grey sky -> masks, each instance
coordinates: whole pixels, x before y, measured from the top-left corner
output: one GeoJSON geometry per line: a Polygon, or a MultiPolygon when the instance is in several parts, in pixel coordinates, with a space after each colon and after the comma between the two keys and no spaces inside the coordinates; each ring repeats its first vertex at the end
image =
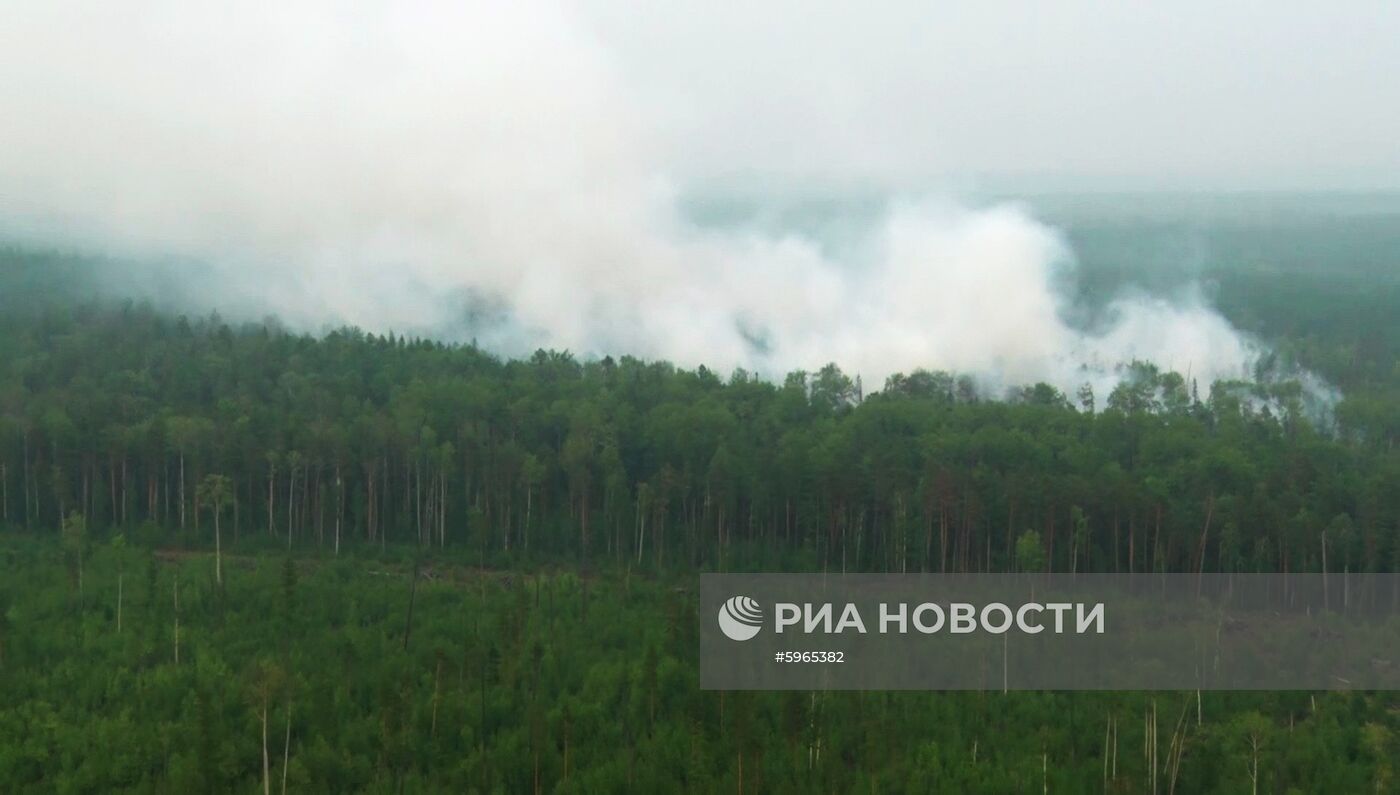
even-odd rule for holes
{"type": "Polygon", "coordinates": [[[585,2],[584,16],[664,127],[673,162],[699,179],[775,177],[815,181],[869,180],[879,184],[942,181],[958,186],[985,176],[1031,177],[1043,184],[1232,189],[1400,187],[1400,4],[1377,2],[1043,2],[801,2],[648,4],[604,2],[585,2]]]}
{"type": "MultiPolygon", "coordinates": [[[[372,56],[360,65],[368,82],[378,41],[412,48],[414,33],[385,29],[426,23],[435,39],[459,37],[464,48],[477,46],[484,30],[498,46],[531,48],[532,69],[552,78],[561,104],[588,83],[569,80],[575,62],[585,58],[589,80],[624,98],[627,127],[648,150],[648,167],[690,188],[712,185],[771,192],[817,189],[963,190],[983,186],[1215,189],[1398,189],[1400,181],[1400,4],[1382,2],[1085,2],[927,1],[646,3],[586,0],[513,12],[453,3],[324,2],[227,4],[136,0],[116,9],[79,0],[9,0],[0,11],[0,111],[44,116],[77,93],[100,118],[102,103],[168,113],[177,126],[184,108],[155,108],[168,94],[167,79],[188,90],[208,68],[211,90],[228,90],[228,75],[246,68],[266,92],[293,92],[262,59],[273,53],[307,62],[346,44],[372,56]],[[125,85],[97,84],[104,97],[82,92],[84,59],[94,71],[129,66],[125,85]],[[258,45],[266,29],[294,48],[258,45]],[[165,67],[191,71],[184,81],[164,73],[165,67]]],[[[393,75],[394,59],[381,57],[383,73],[393,75]]],[[[310,108],[336,98],[308,95],[310,108]]]]}

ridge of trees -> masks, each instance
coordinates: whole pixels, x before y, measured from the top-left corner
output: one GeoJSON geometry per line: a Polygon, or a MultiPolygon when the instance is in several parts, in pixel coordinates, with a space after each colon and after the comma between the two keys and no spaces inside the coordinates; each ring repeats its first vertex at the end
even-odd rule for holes
{"type": "Polygon", "coordinates": [[[470,550],[484,558],[577,560],[657,568],[1008,571],[1027,558],[1053,571],[1292,571],[1312,569],[1389,570],[1400,555],[1398,412],[1340,407],[1337,434],[1320,432],[1303,418],[1296,388],[1217,383],[1206,394],[1180,375],[1135,362],[1112,394],[1097,396],[1087,387],[1072,398],[1043,383],[1016,390],[1004,400],[985,400],[969,377],[920,371],[894,376],[873,395],[833,365],[772,384],[739,369],[729,376],[626,357],[583,362],[566,352],[539,351],[525,360],[500,360],[474,347],[340,329],[318,337],[288,333],[272,322],[235,328],[215,317],[192,320],[130,305],[50,308],[0,319],[0,525],[57,528],[73,513],[96,531],[120,528],[159,539],[171,533],[211,547],[231,534],[234,543],[326,547],[399,544],[470,550]],[[1020,554],[1022,539],[1035,538],[1043,554],[1020,554]]]}

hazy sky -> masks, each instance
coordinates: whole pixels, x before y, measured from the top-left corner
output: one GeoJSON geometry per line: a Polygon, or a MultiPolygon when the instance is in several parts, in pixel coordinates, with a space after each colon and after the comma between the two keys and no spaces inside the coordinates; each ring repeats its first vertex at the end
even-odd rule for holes
{"type": "Polygon", "coordinates": [[[201,0],[9,0],[0,3],[0,235],[74,245],[168,266],[162,277],[221,310],[270,311],[307,328],[335,322],[461,336],[465,306],[490,309],[490,335],[504,350],[543,346],[666,357],[683,364],[744,365],[772,374],[836,360],[874,380],[901,368],[940,367],[983,373],[990,382],[1111,380],[1114,365],[1137,356],[1211,377],[1242,376],[1260,349],[1195,297],[1169,304],[1126,296],[1115,305],[1116,319],[1091,333],[1065,324],[1059,285],[1074,259],[1060,235],[1017,206],[967,209],[958,200],[986,185],[1203,188],[1400,187],[1399,7],[1353,3],[883,3],[357,2],[220,3],[201,0]],[[701,228],[685,212],[687,197],[730,192],[764,196],[884,194],[891,199],[840,254],[798,231],[701,228]]]}
{"type": "MultiPolygon", "coordinates": [[[[274,26],[312,61],[339,43],[361,48],[367,56],[406,19],[440,17],[446,28],[425,35],[460,38],[465,49],[495,38],[537,42],[530,70],[587,56],[634,109],[661,167],[688,183],[763,183],[764,190],[859,185],[965,188],[983,178],[1029,178],[1036,183],[1179,188],[1400,188],[1400,4],[1389,2],[1122,2],[845,2],[646,3],[587,0],[513,12],[456,13],[450,4],[387,2],[205,4],[136,0],[115,5],[67,0],[9,0],[0,6],[0,89],[6,112],[75,87],[53,83],[82,76],[46,73],[55,58],[77,59],[97,68],[112,57],[146,62],[141,81],[160,81],[165,68],[262,71],[250,61],[268,54],[246,39],[258,27],[274,26]],[[225,47],[202,52],[186,43],[223,30],[225,47]],[[540,25],[553,26],[566,43],[540,41],[540,25]]],[[[111,90],[149,96],[151,85],[128,85],[111,90]]],[[[269,91],[295,91],[296,85],[263,85],[269,91]]]]}
{"type": "Polygon", "coordinates": [[[1400,4],[1389,2],[1079,2],[800,2],[639,4],[585,2],[581,14],[633,89],[657,112],[672,163],[695,178],[776,176],[815,181],[852,179],[904,185],[943,178],[959,184],[979,175],[1085,178],[1120,185],[1223,188],[1332,187],[1400,187],[1400,4]]]}

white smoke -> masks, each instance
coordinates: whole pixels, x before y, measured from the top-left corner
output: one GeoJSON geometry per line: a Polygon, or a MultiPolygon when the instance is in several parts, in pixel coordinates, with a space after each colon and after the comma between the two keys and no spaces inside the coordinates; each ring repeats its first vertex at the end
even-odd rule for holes
{"type": "Polygon", "coordinates": [[[665,358],[686,366],[744,367],[773,376],[834,361],[876,385],[888,374],[923,367],[978,374],[990,386],[1046,380],[1070,391],[1086,380],[1106,389],[1117,365],[1139,358],[1191,373],[1202,382],[1247,376],[1261,350],[1202,302],[1125,298],[1112,305],[1112,322],[1090,333],[1069,325],[1058,283],[1073,259],[1059,236],[1014,206],[972,210],[925,198],[899,202],[842,257],[803,235],[697,227],[681,212],[664,130],[609,51],[580,15],[548,3],[302,3],[227,7],[188,1],[117,4],[51,1],[6,3],[0,13],[0,229],[26,240],[75,242],[106,254],[162,261],[210,307],[273,313],[303,328],[348,323],[375,330],[482,335],[510,353],[538,346],[665,358]],[[487,322],[463,323],[468,306],[487,309],[487,322]]]}

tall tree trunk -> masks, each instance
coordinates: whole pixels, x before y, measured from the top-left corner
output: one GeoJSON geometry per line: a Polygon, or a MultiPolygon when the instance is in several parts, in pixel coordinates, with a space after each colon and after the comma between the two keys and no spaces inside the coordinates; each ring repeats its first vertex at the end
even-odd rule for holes
{"type": "Polygon", "coordinates": [[[186,526],[186,491],[185,468],[185,455],[183,449],[180,452],[180,476],[179,489],[180,511],[180,527],[183,531],[186,526]]]}
{"type": "Polygon", "coordinates": [[[286,795],[287,787],[287,776],[289,764],[289,759],[292,713],[292,703],[289,699],[287,705],[286,728],[285,733],[283,766],[281,788],[282,795],[286,795]]]}
{"type": "Polygon", "coordinates": [[[341,528],[343,515],[344,497],[344,488],[341,473],[341,468],[337,463],[335,471],[336,505],[335,510],[334,543],[334,554],[338,556],[340,545],[341,528]]]}
{"type": "Polygon", "coordinates": [[[23,479],[25,524],[26,530],[32,529],[32,516],[29,505],[30,485],[30,479],[29,432],[27,427],[23,434],[23,479]]]}
{"type": "Polygon", "coordinates": [[[439,656],[436,667],[432,705],[430,736],[435,738],[440,692],[441,677],[443,664],[441,656],[439,656]]]}
{"type": "Polygon", "coordinates": [[[1206,514],[1201,535],[1196,554],[1197,573],[1199,577],[1203,570],[1207,539],[1209,528],[1212,520],[1215,502],[1213,494],[1207,498],[1206,514]]]}
{"type": "Polygon", "coordinates": [[[947,573],[947,551],[948,533],[947,526],[946,505],[940,505],[939,514],[940,536],[940,573],[947,573]]]}
{"type": "Polygon", "coordinates": [[[1331,601],[1329,593],[1327,590],[1327,531],[1325,527],[1322,531],[1322,605],[1324,610],[1331,610],[1331,601]]]}
{"type": "Polygon", "coordinates": [[[1129,524],[1128,565],[1128,574],[1135,574],[1135,529],[1136,511],[1130,511],[1129,524]]]}
{"type": "Polygon", "coordinates": [[[262,735],[262,752],[264,780],[264,795],[270,795],[270,764],[267,740],[268,714],[268,697],[264,695],[261,713],[262,735]]]}
{"type": "Polygon", "coordinates": [[[180,656],[179,653],[180,648],[179,639],[179,612],[178,589],[178,573],[174,581],[173,590],[174,612],[174,662],[178,668],[180,656]]]}
{"type": "Polygon", "coordinates": [[[268,478],[268,498],[267,502],[268,506],[267,512],[268,520],[268,533],[273,536],[276,536],[277,532],[275,521],[274,490],[275,476],[275,468],[270,468],[268,478]]]}
{"type": "Polygon", "coordinates": [[[116,464],[113,457],[109,457],[109,491],[111,515],[114,522],[118,514],[116,487],[116,464]]]}
{"type": "Polygon", "coordinates": [[[215,525],[216,547],[216,583],[222,587],[221,546],[221,540],[220,519],[221,507],[216,498],[215,503],[215,525]]]}
{"type": "Polygon", "coordinates": [[[295,489],[296,471],[295,466],[289,466],[289,474],[287,518],[287,539],[288,549],[291,549],[294,526],[295,489]]]}
{"type": "Polygon", "coordinates": [[[301,485],[302,485],[302,497],[301,506],[298,513],[298,525],[304,532],[308,527],[309,520],[310,500],[309,484],[310,482],[309,463],[303,465],[301,485]]]}
{"type": "Polygon", "coordinates": [[[1152,558],[1151,571],[1156,573],[1159,569],[1159,553],[1161,529],[1162,506],[1158,504],[1155,511],[1155,521],[1152,548],[1152,558]]]}

